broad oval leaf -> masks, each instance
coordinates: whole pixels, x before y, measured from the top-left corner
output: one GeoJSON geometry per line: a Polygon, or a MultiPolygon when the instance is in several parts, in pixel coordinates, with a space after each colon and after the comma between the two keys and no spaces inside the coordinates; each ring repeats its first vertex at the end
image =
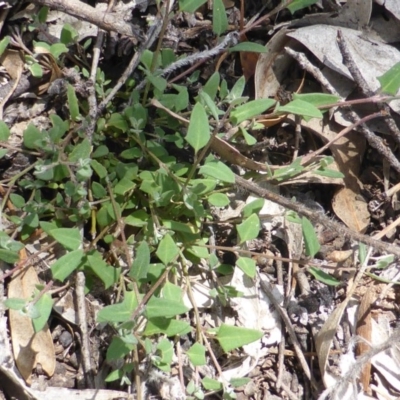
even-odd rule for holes
{"type": "Polygon", "coordinates": [[[190,144],[196,153],[207,144],[210,139],[210,131],[208,122],[208,118],[205,110],[202,104],[198,103],[197,102],[192,111],[190,119],[188,131],[185,137],[186,141],[190,144]]]}
{"type": "Polygon", "coordinates": [[[302,217],[301,223],[304,240],[305,245],[306,255],[310,257],[314,257],[317,252],[318,252],[320,248],[320,243],[319,245],[318,239],[313,226],[310,221],[306,218],[302,217]]]}
{"type": "Polygon", "coordinates": [[[256,273],[256,262],[252,258],[244,257],[239,257],[236,262],[236,265],[248,276],[252,279],[255,277],[256,273]]]}
{"type": "Polygon", "coordinates": [[[212,160],[200,168],[199,173],[206,176],[210,176],[221,181],[229,183],[235,183],[235,178],[234,174],[230,168],[220,161],[212,160]]]}
{"type": "Polygon", "coordinates": [[[258,340],[265,334],[261,331],[228,325],[226,324],[222,324],[218,331],[216,336],[224,352],[228,352],[232,350],[253,342],[258,340]]]}
{"type": "Polygon", "coordinates": [[[158,248],[156,252],[156,254],[163,264],[166,265],[173,261],[177,256],[179,253],[179,249],[176,244],[175,242],[169,234],[166,234],[160,242],[158,248]]]}
{"type": "Polygon", "coordinates": [[[303,117],[322,118],[322,113],[320,110],[310,103],[302,100],[297,99],[292,101],[284,106],[278,107],[277,111],[285,113],[291,113],[297,115],[299,115],[303,117]]]}
{"type": "Polygon", "coordinates": [[[84,256],[84,251],[80,249],[68,253],[57,260],[51,267],[53,278],[58,280],[63,281],[80,265],[84,256]]]}
{"type": "Polygon", "coordinates": [[[180,10],[183,11],[191,13],[194,13],[199,7],[207,2],[207,0],[180,0],[179,2],[180,10]]]}
{"type": "Polygon", "coordinates": [[[238,124],[248,119],[250,119],[259,115],[273,106],[277,102],[272,99],[258,99],[256,100],[250,101],[240,106],[233,110],[230,115],[230,119],[233,124],[238,124]]]}
{"type": "Polygon", "coordinates": [[[259,217],[255,214],[253,214],[241,223],[242,224],[237,225],[237,229],[239,237],[239,243],[243,243],[248,240],[254,239],[258,236],[260,229],[260,224],[259,217]]]}
{"type": "Polygon", "coordinates": [[[82,238],[78,228],[58,228],[50,231],[50,235],[59,243],[69,250],[77,250],[81,246],[82,242],[82,238]]]}
{"type": "Polygon", "coordinates": [[[230,52],[242,51],[249,52],[261,53],[265,53],[268,51],[266,47],[260,44],[246,41],[247,42],[242,42],[233,47],[228,50],[230,52]]]}
{"type": "Polygon", "coordinates": [[[136,251],[136,255],[129,272],[129,276],[138,281],[147,277],[147,275],[150,263],[150,250],[146,241],[142,241],[138,247],[136,251]]]}
{"type": "Polygon", "coordinates": [[[381,90],[383,93],[387,93],[393,96],[395,96],[397,93],[400,87],[400,62],[398,62],[391,68],[385,73],[381,76],[377,78],[381,85],[381,90]]]}
{"type": "Polygon", "coordinates": [[[228,21],[224,4],[222,0],[213,0],[213,31],[218,35],[220,35],[226,31],[228,27],[228,21]]]}

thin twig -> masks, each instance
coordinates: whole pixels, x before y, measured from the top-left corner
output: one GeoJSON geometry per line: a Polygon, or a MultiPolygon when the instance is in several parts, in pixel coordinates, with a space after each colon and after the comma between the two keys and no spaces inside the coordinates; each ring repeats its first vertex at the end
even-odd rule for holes
{"type": "MultiPolygon", "coordinates": [[[[375,95],[374,91],[370,89],[368,82],[364,78],[355,61],[349,49],[345,38],[341,30],[338,30],[337,35],[337,42],[343,58],[343,64],[347,67],[353,78],[355,82],[362,92],[366,97],[372,97],[375,95]]],[[[395,122],[392,117],[391,117],[384,120],[390,131],[394,137],[397,143],[400,144],[400,132],[395,122]]],[[[385,103],[377,103],[378,110],[385,112],[389,116],[391,115],[391,111],[389,106],[385,103]]]]}
{"type": "Polygon", "coordinates": [[[114,31],[127,36],[136,38],[140,40],[144,39],[141,33],[138,29],[131,24],[124,21],[120,13],[108,13],[95,8],[87,4],[77,0],[32,0],[32,3],[50,7],[51,8],[73,16],[77,18],[97,25],[98,27],[107,31],[114,31]]]}
{"type": "MultiPolygon", "coordinates": [[[[365,137],[371,146],[379,152],[382,156],[386,158],[391,166],[398,172],[400,172],[400,163],[389,148],[384,143],[382,139],[374,134],[365,124],[361,124],[359,128],[361,132],[365,137]]],[[[312,75],[313,75],[316,80],[320,82],[323,87],[330,93],[340,97],[339,93],[336,90],[324,76],[320,70],[311,63],[303,53],[298,52],[286,47],[285,50],[288,54],[298,61],[300,66],[312,75]]],[[[349,107],[342,106],[347,116],[353,123],[359,123],[360,119],[358,115],[349,107]]]]}
{"type": "Polygon", "coordinates": [[[374,239],[370,237],[351,230],[345,226],[335,221],[331,220],[321,213],[317,213],[301,203],[293,201],[263,188],[258,185],[235,174],[235,181],[237,186],[250,192],[258,196],[272,201],[286,208],[294,211],[306,217],[315,223],[318,223],[342,236],[352,240],[366,244],[381,252],[386,252],[391,253],[400,258],[400,247],[374,239]]]}
{"type": "Polygon", "coordinates": [[[265,282],[259,276],[260,283],[263,290],[266,294],[273,305],[278,312],[284,323],[288,331],[290,337],[292,341],[294,349],[305,374],[316,390],[318,387],[317,383],[312,376],[311,372],[303,353],[299,342],[291,322],[289,317],[285,308],[282,307],[274,296],[270,287],[272,285],[265,282]]]}
{"type": "Polygon", "coordinates": [[[83,369],[86,381],[87,387],[91,389],[95,388],[94,378],[93,371],[91,364],[91,353],[89,341],[89,335],[87,327],[86,305],[85,292],[85,276],[82,271],[78,271],[76,277],[76,286],[77,304],[79,324],[81,333],[81,341],[83,365],[83,369]]]}

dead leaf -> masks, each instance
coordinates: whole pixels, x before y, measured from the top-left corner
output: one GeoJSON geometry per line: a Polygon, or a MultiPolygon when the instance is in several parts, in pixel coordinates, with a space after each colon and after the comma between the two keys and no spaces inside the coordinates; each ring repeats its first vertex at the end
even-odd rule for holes
{"type": "MultiPolygon", "coordinates": [[[[358,342],[356,348],[356,354],[359,356],[370,350],[370,345],[367,344],[371,342],[372,333],[371,320],[371,306],[375,299],[375,293],[372,287],[369,291],[368,289],[363,296],[357,312],[357,323],[356,334],[364,340],[358,342]]],[[[364,365],[364,367],[360,375],[360,381],[364,391],[368,394],[371,395],[370,381],[371,377],[371,360],[364,365]]]]}
{"type": "Polygon", "coordinates": [[[256,67],[255,76],[255,98],[260,99],[264,98],[275,97],[278,91],[290,65],[293,61],[284,51],[284,47],[288,44],[287,29],[281,29],[268,43],[267,48],[267,52],[260,54],[256,67]]]}
{"type": "MultiPolygon", "coordinates": [[[[240,59],[243,72],[246,81],[254,75],[255,73],[257,62],[259,58],[259,53],[242,51],[240,53],[240,59]]],[[[242,35],[244,36],[241,36],[241,41],[247,41],[246,35],[242,35]]]]}
{"type": "MultiPolygon", "coordinates": [[[[11,333],[11,338],[14,356],[17,367],[25,381],[30,385],[32,371],[39,362],[43,370],[48,376],[53,376],[55,369],[55,352],[52,338],[47,323],[44,329],[35,334],[31,319],[27,316],[16,310],[9,310],[9,314],[11,333]]],[[[34,268],[30,266],[25,269],[17,271],[13,276],[8,288],[8,298],[16,298],[29,299],[34,292],[35,286],[40,283],[34,268]]]]}
{"type": "Polygon", "coordinates": [[[7,48],[3,53],[0,58],[0,64],[5,68],[7,72],[13,80],[17,79],[19,75],[22,71],[24,66],[24,62],[23,55],[21,51],[12,50],[7,48]]]}
{"type": "Polygon", "coordinates": [[[367,204],[366,202],[350,189],[346,188],[341,188],[335,193],[332,206],[335,213],[348,227],[362,233],[367,229],[370,219],[370,215],[367,204]]]}

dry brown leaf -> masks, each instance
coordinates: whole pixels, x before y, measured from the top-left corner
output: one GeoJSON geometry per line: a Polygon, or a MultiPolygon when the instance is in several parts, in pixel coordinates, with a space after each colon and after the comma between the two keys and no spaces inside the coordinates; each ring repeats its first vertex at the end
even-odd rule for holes
{"type": "Polygon", "coordinates": [[[366,202],[350,189],[346,188],[341,188],[335,193],[332,204],[333,209],[336,215],[350,228],[361,233],[365,232],[369,224],[370,219],[370,215],[367,204],[366,202]]]}
{"type": "MultiPolygon", "coordinates": [[[[242,51],[241,53],[240,51],[240,59],[243,72],[246,81],[254,75],[258,59],[259,59],[259,53],[242,51]]],[[[244,35],[241,36],[241,41],[247,41],[247,37],[244,35]]]]}
{"type": "Polygon", "coordinates": [[[255,74],[255,98],[259,99],[271,97],[275,97],[287,72],[288,67],[292,63],[292,59],[284,52],[284,47],[288,42],[289,40],[286,35],[287,31],[284,27],[268,42],[267,48],[267,52],[260,55],[257,64],[255,74]]]}
{"type": "MultiPolygon", "coordinates": [[[[356,354],[359,356],[363,354],[371,349],[367,343],[371,343],[372,332],[371,311],[371,306],[375,299],[375,293],[373,289],[367,290],[362,299],[358,309],[357,316],[357,323],[356,334],[366,341],[358,341],[356,348],[356,354]]],[[[371,363],[369,360],[364,366],[362,370],[359,378],[364,390],[367,394],[371,395],[370,381],[371,377],[371,363]]]]}
{"type": "Polygon", "coordinates": [[[0,64],[5,68],[7,72],[13,80],[17,79],[19,74],[22,70],[24,66],[24,62],[23,55],[21,51],[12,50],[7,48],[3,53],[0,58],[0,64]]]}
{"type": "MultiPolygon", "coordinates": [[[[358,179],[361,163],[366,147],[366,142],[363,136],[354,131],[350,131],[347,135],[338,139],[329,147],[340,172],[344,175],[343,181],[345,187],[338,190],[334,196],[332,205],[335,213],[348,227],[360,232],[364,232],[370,221],[370,214],[368,210],[367,204],[359,195],[361,184],[358,179]]],[[[337,137],[339,127],[335,127],[333,123],[322,126],[319,120],[313,119],[307,122],[302,121],[302,126],[318,136],[326,142],[329,142],[337,137]]]]}
{"type": "MultiPolygon", "coordinates": [[[[53,376],[55,369],[55,354],[53,342],[48,326],[46,325],[43,329],[35,334],[31,319],[17,310],[10,310],[9,314],[11,333],[11,338],[14,356],[17,367],[25,381],[30,385],[32,371],[39,362],[43,370],[48,376],[53,376]]],[[[29,299],[34,292],[35,286],[40,283],[34,268],[30,265],[28,268],[15,272],[8,288],[8,298],[18,298],[29,299]]]]}

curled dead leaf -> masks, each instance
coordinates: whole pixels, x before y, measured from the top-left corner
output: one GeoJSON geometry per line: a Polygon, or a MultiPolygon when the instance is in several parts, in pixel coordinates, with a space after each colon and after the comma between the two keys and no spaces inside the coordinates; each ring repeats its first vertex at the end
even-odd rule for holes
{"type": "MultiPolygon", "coordinates": [[[[53,376],[55,369],[55,354],[53,342],[47,323],[43,330],[35,333],[31,319],[17,310],[9,310],[9,314],[12,346],[16,365],[25,381],[30,385],[32,370],[40,363],[43,370],[48,376],[53,376]]],[[[36,285],[40,283],[34,268],[31,266],[23,270],[16,271],[13,276],[8,288],[8,298],[30,299],[34,291],[36,285]]]]}

